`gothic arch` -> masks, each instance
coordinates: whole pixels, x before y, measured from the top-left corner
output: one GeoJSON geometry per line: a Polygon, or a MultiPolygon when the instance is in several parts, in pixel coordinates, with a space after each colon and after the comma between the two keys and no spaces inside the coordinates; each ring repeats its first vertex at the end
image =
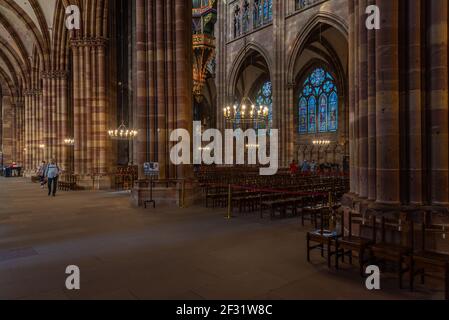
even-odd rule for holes
{"type": "Polygon", "coordinates": [[[348,40],[348,27],[346,22],[340,17],[334,14],[325,12],[320,12],[311,18],[299,34],[294,42],[293,47],[289,55],[288,62],[287,77],[288,83],[293,83],[296,77],[295,72],[295,64],[297,59],[307,44],[309,38],[313,32],[313,30],[321,24],[327,25],[333,27],[338,31],[348,40]]]}
{"type": "Polygon", "coordinates": [[[269,53],[260,45],[255,42],[250,42],[244,47],[239,52],[231,69],[227,90],[228,96],[234,97],[236,92],[235,92],[238,80],[240,75],[239,73],[246,59],[254,52],[258,53],[262,56],[266,63],[268,68],[268,72],[271,78],[272,72],[272,63],[269,57],[269,53]]]}
{"type": "Polygon", "coordinates": [[[6,72],[0,67],[0,88],[4,96],[6,96],[7,95],[12,97],[15,96],[15,91],[14,89],[15,87],[11,80],[8,76],[6,72]]]}

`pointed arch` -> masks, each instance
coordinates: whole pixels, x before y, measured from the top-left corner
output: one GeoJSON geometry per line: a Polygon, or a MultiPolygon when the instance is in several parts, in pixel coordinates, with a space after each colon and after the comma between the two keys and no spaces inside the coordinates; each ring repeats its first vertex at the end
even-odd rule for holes
{"type": "Polygon", "coordinates": [[[239,73],[245,61],[251,54],[255,52],[261,55],[264,59],[266,64],[267,64],[268,72],[271,78],[272,63],[269,54],[262,46],[255,42],[250,42],[243,48],[239,52],[236,58],[234,63],[231,68],[227,91],[229,96],[235,96],[235,91],[237,83],[239,77],[239,73]]]}
{"type": "Polygon", "coordinates": [[[297,59],[300,55],[304,49],[307,44],[309,37],[313,34],[313,30],[321,24],[328,25],[335,28],[337,30],[347,39],[348,39],[349,28],[346,22],[342,18],[332,13],[324,12],[320,12],[315,15],[307,22],[305,26],[302,30],[298,35],[288,56],[287,73],[287,78],[289,83],[293,83],[295,79],[295,64],[297,59]]]}

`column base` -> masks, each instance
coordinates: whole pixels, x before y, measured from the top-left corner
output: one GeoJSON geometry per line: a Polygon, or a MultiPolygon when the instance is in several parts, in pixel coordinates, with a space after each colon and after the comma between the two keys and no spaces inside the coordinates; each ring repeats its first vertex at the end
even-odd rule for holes
{"type": "Polygon", "coordinates": [[[83,190],[111,190],[112,188],[112,178],[108,176],[97,177],[93,178],[92,176],[77,176],[77,187],[83,190]]]}
{"type": "MultiPolygon", "coordinates": [[[[157,184],[153,189],[152,194],[152,200],[156,201],[156,206],[185,208],[200,204],[202,203],[202,194],[201,190],[196,183],[186,183],[183,188],[183,184],[181,181],[173,183],[166,185],[157,184]]],[[[150,200],[151,192],[149,186],[149,182],[145,180],[141,180],[136,182],[134,187],[131,192],[130,202],[133,207],[143,207],[145,201],[150,200]]]]}

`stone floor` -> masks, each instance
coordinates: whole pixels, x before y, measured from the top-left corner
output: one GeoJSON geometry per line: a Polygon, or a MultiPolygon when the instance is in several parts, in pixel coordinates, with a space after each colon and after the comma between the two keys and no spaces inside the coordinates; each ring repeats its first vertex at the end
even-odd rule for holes
{"type": "Polygon", "coordinates": [[[329,271],[318,255],[313,255],[315,264],[307,264],[305,257],[305,232],[296,219],[272,222],[253,216],[226,220],[224,211],[198,207],[187,209],[136,209],[129,206],[129,195],[120,193],[92,192],[61,193],[55,198],[49,198],[38,186],[22,179],[0,179],[0,299],[231,299],[442,299],[442,290],[424,290],[414,293],[398,290],[393,276],[385,275],[382,279],[382,291],[367,291],[356,269],[349,267],[341,272],[329,271]],[[75,292],[65,290],[65,270],[68,265],[78,265],[81,271],[81,290],[75,292]]]}

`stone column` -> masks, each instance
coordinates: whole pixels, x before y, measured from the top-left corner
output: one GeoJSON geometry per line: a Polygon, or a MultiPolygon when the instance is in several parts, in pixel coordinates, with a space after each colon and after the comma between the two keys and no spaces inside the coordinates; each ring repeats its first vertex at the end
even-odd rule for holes
{"type": "Polygon", "coordinates": [[[136,111],[136,123],[138,130],[138,136],[135,142],[134,148],[136,153],[136,160],[139,165],[139,178],[144,179],[143,165],[141,165],[149,160],[149,151],[147,147],[148,137],[148,132],[149,128],[147,128],[148,117],[147,100],[147,62],[146,29],[146,19],[145,0],[136,0],[136,54],[136,78],[135,76],[136,98],[137,104],[135,109],[136,111]]]}
{"type": "Polygon", "coordinates": [[[2,119],[3,123],[2,128],[2,141],[3,163],[5,166],[9,165],[14,161],[13,156],[13,120],[12,101],[12,97],[8,95],[2,95],[2,119]]]}
{"type": "Polygon", "coordinates": [[[356,106],[355,83],[355,66],[357,46],[355,41],[357,34],[355,27],[355,0],[349,0],[349,72],[348,70],[349,78],[349,123],[350,131],[349,129],[350,147],[350,192],[357,195],[358,189],[357,161],[358,153],[357,155],[356,132],[356,106]]]}
{"type": "Polygon", "coordinates": [[[273,2],[274,52],[274,64],[271,76],[271,80],[273,85],[273,128],[279,130],[279,141],[280,149],[278,154],[280,167],[287,167],[293,158],[293,139],[294,135],[293,122],[293,116],[294,110],[286,99],[288,93],[286,72],[285,59],[285,54],[287,51],[285,39],[285,13],[283,0],[273,2]]]}
{"type": "Polygon", "coordinates": [[[147,161],[158,161],[161,169],[160,178],[181,178],[190,174],[190,170],[180,167],[176,168],[171,165],[169,154],[171,145],[168,141],[171,129],[185,128],[191,132],[192,124],[192,108],[191,31],[191,5],[182,0],[161,1],[144,1],[136,0],[136,50],[137,74],[135,79],[137,90],[137,120],[139,135],[135,144],[137,156],[137,163],[140,168],[140,177],[144,178],[142,170],[143,163],[147,161]]]}
{"type": "Polygon", "coordinates": [[[368,72],[367,39],[368,34],[365,24],[366,15],[365,12],[367,5],[367,0],[359,0],[358,9],[358,53],[358,117],[358,133],[359,137],[358,142],[358,148],[359,168],[358,172],[359,176],[359,196],[362,198],[368,198],[368,72]]]}
{"type": "MultiPolygon", "coordinates": [[[[368,50],[367,48],[368,60],[368,107],[367,105],[368,112],[368,142],[367,140],[368,148],[368,200],[372,201],[376,200],[377,195],[376,180],[376,169],[377,165],[376,158],[376,137],[377,133],[376,126],[376,31],[371,29],[368,33],[368,50]]],[[[368,5],[375,4],[375,0],[368,0],[368,5]]]]}
{"type": "Polygon", "coordinates": [[[166,62],[165,38],[167,30],[165,26],[172,22],[166,20],[165,12],[172,9],[169,4],[169,3],[164,0],[156,0],[156,17],[156,47],[157,85],[156,90],[157,98],[156,102],[157,124],[157,160],[160,166],[160,177],[164,178],[168,177],[166,173],[167,167],[167,157],[166,159],[167,152],[165,143],[167,135],[166,121],[167,111],[166,99],[168,96],[166,93],[166,62]]]}
{"type": "Polygon", "coordinates": [[[398,24],[399,0],[391,0],[389,1],[378,1],[379,8],[382,13],[382,29],[377,31],[376,38],[376,84],[376,100],[377,156],[377,202],[381,204],[388,204],[395,205],[400,204],[400,163],[399,128],[400,124],[399,117],[399,52],[398,47],[399,39],[398,24]]]}
{"type": "Polygon", "coordinates": [[[445,0],[434,0],[429,2],[430,20],[431,25],[428,31],[429,65],[430,82],[429,103],[431,128],[430,126],[431,156],[431,200],[433,204],[440,205],[449,205],[449,166],[448,133],[449,124],[448,113],[448,2],[445,0]]]}
{"type": "Polygon", "coordinates": [[[423,131],[422,118],[423,107],[422,103],[423,95],[422,74],[422,68],[423,64],[421,43],[423,36],[421,27],[422,23],[422,0],[415,0],[413,5],[408,5],[408,37],[409,41],[408,46],[408,88],[409,88],[407,100],[408,108],[408,127],[409,131],[408,140],[409,176],[408,183],[409,199],[410,203],[420,205],[423,201],[423,191],[422,187],[423,179],[423,150],[422,146],[423,142],[422,135],[423,131]]]}
{"type": "Polygon", "coordinates": [[[78,46],[72,44],[73,60],[73,81],[72,81],[74,88],[73,90],[74,94],[73,100],[74,102],[73,106],[74,120],[74,138],[75,142],[74,149],[74,173],[77,175],[82,175],[81,160],[82,136],[81,123],[82,120],[80,112],[80,89],[81,91],[79,77],[80,79],[80,70],[79,57],[80,51],[78,46]]]}

